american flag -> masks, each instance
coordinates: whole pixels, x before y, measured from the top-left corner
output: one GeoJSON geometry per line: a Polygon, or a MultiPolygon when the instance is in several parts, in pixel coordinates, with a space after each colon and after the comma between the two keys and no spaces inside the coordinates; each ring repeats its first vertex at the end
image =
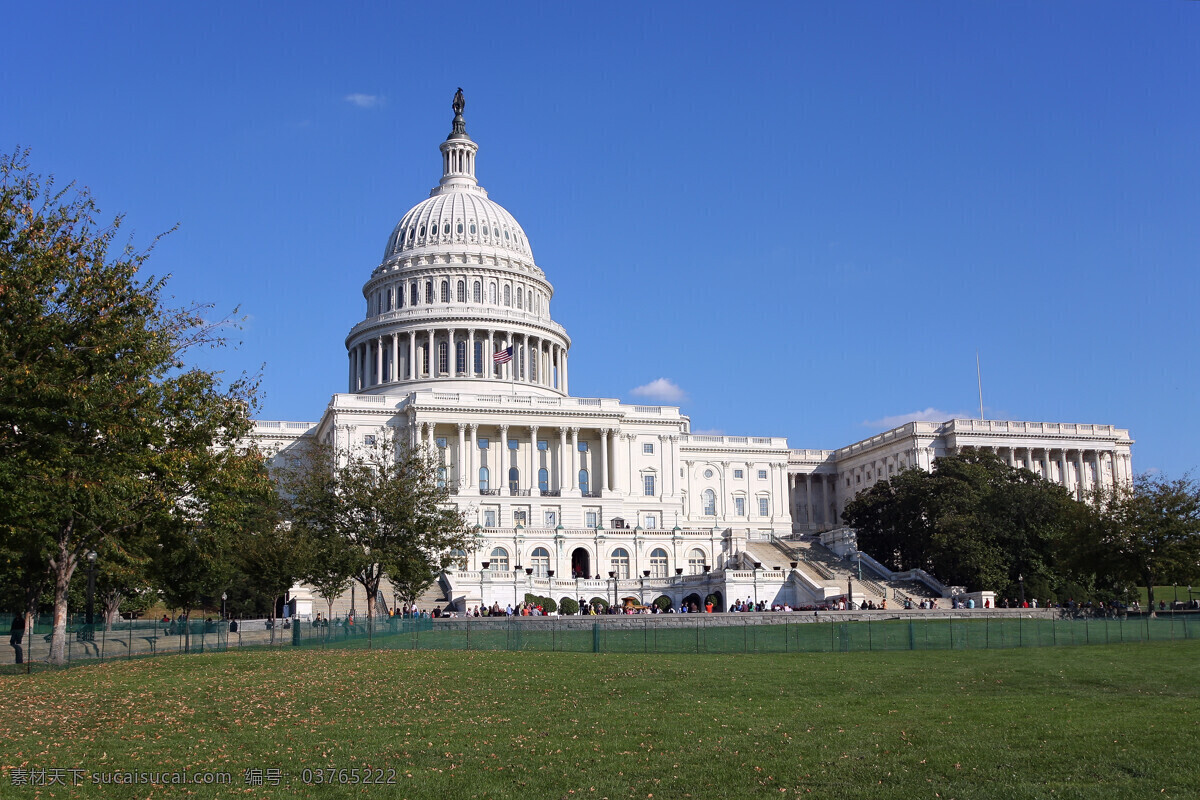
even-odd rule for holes
{"type": "Polygon", "coordinates": [[[493,356],[494,364],[504,364],[510,362],[513,357],[513,347],[510,345],[509,347],[495,352],[493,356]]]}

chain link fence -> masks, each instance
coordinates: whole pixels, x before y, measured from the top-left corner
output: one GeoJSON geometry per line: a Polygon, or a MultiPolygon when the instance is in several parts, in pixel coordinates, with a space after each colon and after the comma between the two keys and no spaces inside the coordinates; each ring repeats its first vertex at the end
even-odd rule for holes
{"type": "MultiPolygon", "coordinates": [[[[969,650],[1068,646],[1200,639],[1200,613],[1183,613],[1114,617],[1058,615],[1052,612],[999,616],[999,612],[956,615],[844,615],[834,612],[810,616],[798,614],[724,614],[452,619],[381,617],[374,625],[342,619],[315,625],[309,620],[275,621],[241,621],[234,632],[226,621],[196,620],[187,622],[121,622],[91,630],[83,624],[69,625],[65,653],[70,664],[171,654],[270,648],[542,651],[591,653],[820,653],[919,650],[969,650]]],[[[23,640],[28,669],[43,668],[49,657],[49,618],[41,620],[23,640]]],[[[1,663],[14,664],[12,650],[1,663]]],[[[21,669],[8,665],[6,673],[21,669]]]]}

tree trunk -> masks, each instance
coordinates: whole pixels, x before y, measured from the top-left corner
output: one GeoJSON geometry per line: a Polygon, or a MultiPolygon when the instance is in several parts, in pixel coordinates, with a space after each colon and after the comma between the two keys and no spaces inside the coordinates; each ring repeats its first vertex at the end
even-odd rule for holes
{"type": "Polygon", "coordinates": [[[105,619],[105,631],[111,631],[116,618],[119,612],[119,606],[123,597],[121,593],[117,591],[112,591],[104,594],[102,599],[103,607],[103,612],[105,619]]]}
{"type": "Polygon", "coordinates": [[[66,633],[68,606],[68,594],[69,584],[77,562],[77,556],[68,547],[72,523],[68,523],[66,529],[60,533],[57,552],[50,565],[54,580],[54,602],[53,623],[49,661],[52,665],[61,666],[66,664],[66,633]]]}

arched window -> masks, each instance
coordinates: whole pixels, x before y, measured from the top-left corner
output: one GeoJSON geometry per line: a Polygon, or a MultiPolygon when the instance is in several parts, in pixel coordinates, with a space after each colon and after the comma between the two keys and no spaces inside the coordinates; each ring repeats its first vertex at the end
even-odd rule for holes
{"type": "Polygon", "coordinates": [[[482,371],[483,355],[483,341],[474,341],[474,360],[471,374],[473,375],[482,371]]]}
{"type": "Polygon", "coordinates": [[[511,288],[509,285],[505,285],[503,289],[503,304],[507,307],[511,307],[511,288]]]}
{"type": "Polygon", "coordinates": [[[405,293],[402,286],[398,286],[396,290],[396,302],[397,308],[403,308],[405,304],[405,293]]]}
{"type": "Polygon", "coordinates": [[[537,349],[532,355],[529,361],[529,380],[536,383],[538,379],[537,369],[540,358],[540,349],[537,349]]]}
{"type": "Polygon", "coordinates": [[[446,303],[450,303],[450,285],[448,280],[442,280],[440,290],[441,302],[446,303]]]}
{"type": "Polygon", "coordinates": [[[705,489],[702,495],[703,501],[703,514],[709,516],[716,516],[716,506],[715,493],[710,489],[705,489]]]}
{"type": "Polygon", "coordinates": [[[438,366],[439,375],[448,373],[449,369],[448,356],[448,342],[437,342],[438,366]]]}
{"type": "Polygon", "coordinates": [[[481,282],[475,281],[473,284],[473,302],[478,303],[482,303],[482,293],[481,282]]]}
{"type": "Polygon", "coordinates": [[[410,287],[410,292],[411,296],[410,301],[410,305],[417,305],[419,302],[419,291],[417,282],[413,282],[410,287]]]}
{"type": "Polygon", "coordinates": [[[486,493],[490,490],[489,485],[489,470],[486,466],[479,468],[479,488],[482,493],[486,493]]]}
{"type": "Polygon", "coordinates": [[[519,490],[519,470],[516,466],[509,469],[508,478],[510,492],[515,495],[519,490]]]}
{"type": "Polygon", "coordinates": [[[588,471],[582,468],[579,472],[579,485],[580,491],[584,496],[588,495],[589,491],[588,471]]]}
{"type": "Polygon", "coordinates": [[[437,488],[441,489],[446,487],[446,477],[447,471],[445,467],[439,467],[437,471],[437,488]]]}
{"type": "Polygon", "coordinates": [[[428,375],[430,368],[430,356],[429,347],[426,345],[419,348],[421,356],[421,371],[423,375],[428,375]]]}
{"type": "Polygon", "coordinates": [[[477,231],[476,224],[472,221],[469,226],[469,231],[471,235],[475,235],[477,231]]]}
{"type": "Polygon", "coordinates": [[[533,575],[540,577],[546,577],[549,569],[549,553],[546,548],[540,547],[534,549],[531,555],[531,566],[533,569],[533,575]]]}
{"type": "Polygon", "coordinates": [[[488,303],[494,306],[497,302],[497,285],[494,283],[489,283],[488,288],[488,303]]]}
{"type": "Polygon", "coordinates": [[[393,290],[388,287],[386,296],[387,298],[387,303],[386,307],[389,311],[393,309],[393,290]]]}
{"type": "Polygon", "coordinates": [[[661,548],[657,548],[650,554],[650,565],[651,577],[662,578],[668,576],[668,559],[667,552],[661,548]]]}
{"type": "Polygon", "coordinates": [[[434,304],[434,286],[432,281],[426,281],[425,288],[425,302],[428,304],[434,304]]]}
{"type": "Polygon", "coordinates": [[[509,553],[503,548],[497,547],[492,550],[490,557],[491,562],[490,567],[493,571],[509,572],[509,553]]]}
{"type": "Polygon", "coordinates": [[[467,566],[467,554],[462,549],[455,549],[451,551],[451,563],[454,568],[461,570],[466,570],[467,566]]]}
{"type": "Polygon", "coordinates": [[[549,490],[548,479],[548,471],[545,467],[538,470],[538,480],[539,490],[544,493],[549,490]]]}
{"type": "Polygon", "coordinates": [[[517,287],[516,292],[516,309],[523,309],[523,291],[522,287],[517,287]]]}
{"type": "Polygon", "coordinates": [[[704,552],[698,548],[690,551],[688,558],[688,574],[696,575],[703,573],[706,562],[706,558],[704,552]]]}
{"type": "Polygon", "coordinates": [[[466,357],[467,359],[467,343],[463,341],[459,341],[455,343],[456,354],[455,359],[455,366],[456,374],[465,374],[467,371],[466,357]]]}
{"type": "Polygon", "coordinates": [[[613,551],[611,558],[611,566],[616,578],[621,579],[627,579],[629,576],[630,563],[629,554],[624,548],[618,548],[613,551]]]}

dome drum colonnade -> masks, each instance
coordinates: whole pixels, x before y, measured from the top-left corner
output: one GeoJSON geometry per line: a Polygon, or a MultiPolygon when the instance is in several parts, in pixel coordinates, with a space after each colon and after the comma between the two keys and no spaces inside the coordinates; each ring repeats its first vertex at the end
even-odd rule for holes
{"type": "Polygon", "coordinates": [[[477,145],[466,135],[461,90],[455,99],[452,133],[441,145],[443,176],[428,198],[407,211],[392,232],[382,262],[363,288],[368,316],[347,335],[348,385],[350,393],[390,391],[400,384],[462,380],[510,381],[536,393],[568,395],[568,335],[549,315],[553,289],[536,263],[524,231],[508,211],[489,199],[475,177],[477,145]],[[511,348],[511,357],[496,357],[511,348]]]}

